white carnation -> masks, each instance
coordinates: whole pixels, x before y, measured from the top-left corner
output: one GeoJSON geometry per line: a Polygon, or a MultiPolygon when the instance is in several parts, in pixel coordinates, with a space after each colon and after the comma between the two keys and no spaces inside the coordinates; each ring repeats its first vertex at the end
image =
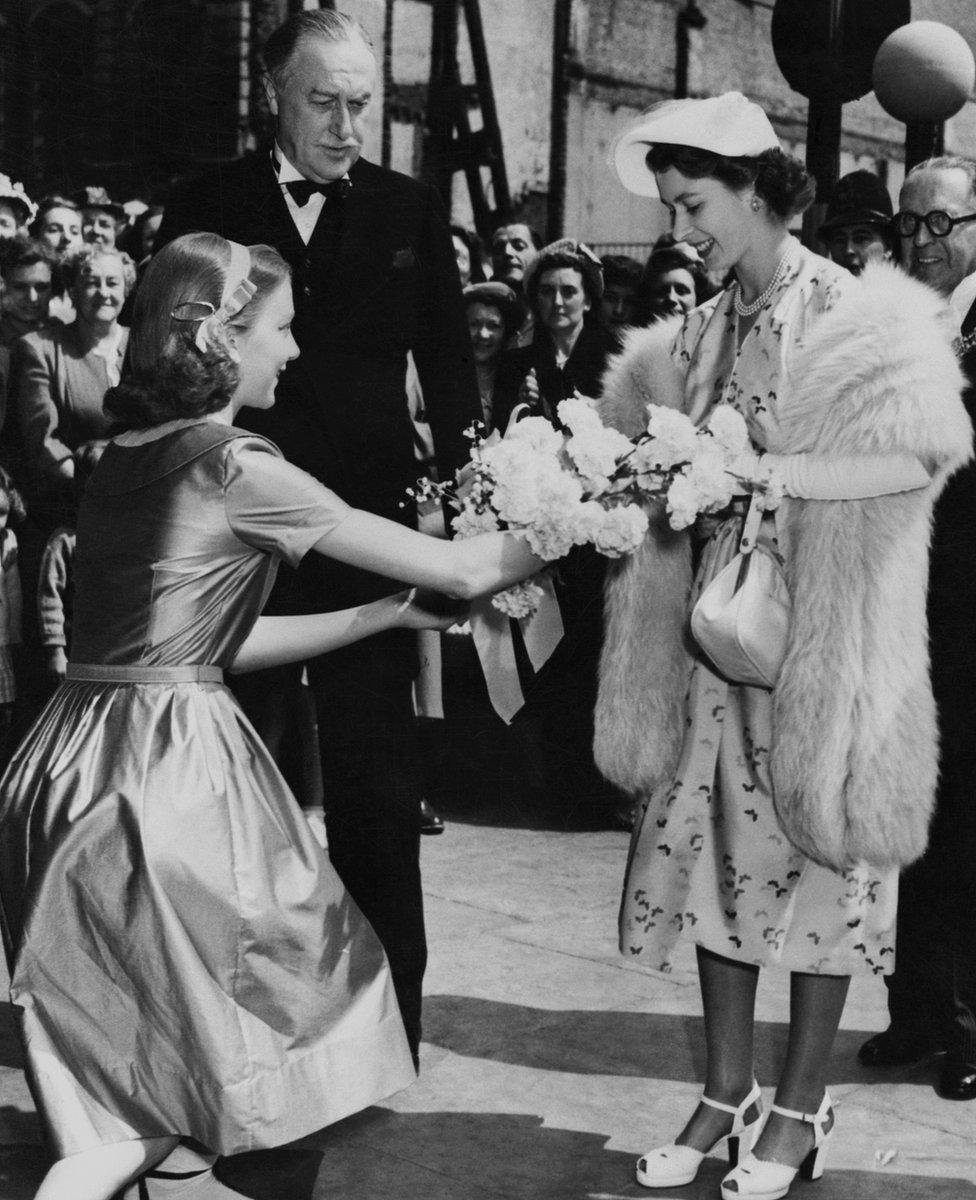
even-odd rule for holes
{"type": "Polygon", "coordinates": [[[526,417],[512,425],[498,446],[489,448],[491,452],[503,446],[515,443],[527,444],[533,450],[544,454],[557,455],[562,447],[565,436],[544,417],[526,417]]]}
{"type": "Polygon", "coordinates": [[[694,457],[698,444],[698,436],[696,428],[692,421],[682,413],[666,407],[650,404],[647,409],[649,415],[647,431],[652,440],[641,444],[646,448],[643,459],[649,466],[667,470],[676,465],[690,461],[694,457]]]}
{"type": "Polygon", "coordinates": [[[559,514],[567,508],[579,505],[583,495],[581,482],[560,467],[557,460],[532,461],[523,471],[506,471],[502,477],[497,478],[492,503],[500,518],[509,524],[518,526],[543,525],[558,518],[559,514]]]}
{"type": "Polygon", "coordinates": [[[634,504],[614,507],[604,511],[603,518],[594,538],[594,544],[597,551],[606,556],[614,558],[631,553],[639,547],[645,537],[648,527],[648,519],[644,510],[634,504]]]}
{"type": "Polygon", "coordinates": [[[697,517],[699,509],[699,493],[685,471],[675,476],[667,491],[667,509],[671,526],[677,530],[683,529],[693,524],[697,517]]]}
{"type": "Polygon", "coordinates": [[[734,480],[727,470],[725,457],[718,451],[707,450],[698,454],[688,469],[687,476],[698,497],[698,511],[717,511],[727,506],[731,501],[734,489],[734,480]]]}
{"type": "Polygon", "coordinates": [[[479,512],[471,507],[465,506],[451,521],[452,528],[459,538],[466,538],[487,532],[493,532],[499,530],[499,523],[494,513],[489,510],[479,512]]]}
{"type": "Polygon", "coordinates": [[[739,412],[727,403],[716,407],[708,418],[705,428],[714,440],[717,447],[730,459],[750,449],[750,440],[745,420],[739,412]]]}
{"type": "Polygon", "coordinates": [[[605,428],[592,402],[581,396],[577,395],[563,400],[557,405],[557,413],[559,421],[574,434],[578,434],[595,429],[605,428]]]}
{"type": "Polygon", "coordinates": [[[587,490],[593,494],[599,494],[606,490],[619,460],[634,448],[630,440],[616,430],[598,424],[590,428],[582,428],[569,439],[566,445],[567,453],[579,473],[584,479],[587,490]]]}
{"type": "Polygon", "coordinates": [[[542,588],[530,580],[526,580],[494,595],[491,601],[492,605],[507,616],[517,619],[525,618],[536,612],[545,594],[542,588]]]}

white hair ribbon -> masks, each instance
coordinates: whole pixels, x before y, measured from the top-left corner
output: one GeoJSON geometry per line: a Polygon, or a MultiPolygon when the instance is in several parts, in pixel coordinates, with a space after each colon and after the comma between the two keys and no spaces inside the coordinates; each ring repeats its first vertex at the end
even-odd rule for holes
{"type": "Polygon", "coordinates": [[[194,341],[201,353],[205,351],[217,326],[226,326],[246,305],[255,295],[257,288],[248,278],[251,267],[251,257],[247,247],[234,241],[229,241],[231,256],[227,272],[220,306],[212,313],[199,322],[194,341]]]}

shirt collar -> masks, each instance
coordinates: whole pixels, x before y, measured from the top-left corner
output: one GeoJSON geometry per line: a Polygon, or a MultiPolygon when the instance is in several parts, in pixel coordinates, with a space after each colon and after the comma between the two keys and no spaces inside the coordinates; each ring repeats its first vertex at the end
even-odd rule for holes
{"type": "MultiPolygon", "coordinates": [[[[307,179],[288,159],[276,141],[272,153],[272,164],[276,171],[277,182],[282,186],[292,182],[307,179]]],[[[347,172],[343,177],[351,183],[347,172]]]]}
{"type": "Polygon", "coordinates": [[[950,296],[949,305],[956,319],[957,325],[961,326],[976,300],[976,273],[973,273],[962,280],[950,296]]]}

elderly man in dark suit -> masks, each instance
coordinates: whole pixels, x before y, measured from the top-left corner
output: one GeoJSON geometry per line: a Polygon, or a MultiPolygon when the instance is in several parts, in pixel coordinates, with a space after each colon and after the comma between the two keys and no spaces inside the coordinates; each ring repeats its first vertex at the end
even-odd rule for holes
{"type": "MultiPolygon", "coordinates": [[[[950,1100],[976,1100],[976,738],[976,492],[976,464],[971,462],[951,479],[936,504],[932,538],[928,612],[933,689],[940,716],[940,775],[935,814],[925,855],[902,874],[898,906],[896,971],[888,979],[890,1028],[868,1040],[859,1050],[860,1061],[869,1066],[901,1066],[933,1052],[945,1051],[938,1084],[939,1094],[950,1100]]],[[[924,161],[908,172],[893,225],[901,240],[901,261],[913,275],[944,295],[959,329],[957,349],[969,386],[963,396],[969,415],[976,420],[976,161],[951,156],[924,161]]]]}
{"type": "MultiPolygon", "coordinates": [[[[250,427],[272,439],[291,461],[321,479],[351,504],[406,523],[416,519],[405,492],[418,473],[405,385],[409,351],[416,364],[439,469],[445,478],[468,456],[462,431],[481,413],[451,237],[434,189],[360,159],[365,115],[374,89],[376,63],[366,34],[351,17],[331,11],[308,11],[292,17],[269,38],[264,51],[267,95],[277,128],[274,148],[228,165],[173,191],[156,245],[191,231],[213,231],[245,244],[274,245],[292,266],[296,307],[294,332],[302,355],[282,374],[273,411],[254,415],[250,427]]],[[[342,879],[385,945],[415,1060],[420,1036],[421,983],[426,958],[419,862],[419,800],[421,795],[410,688],[416,665],[416,644],[396,631],[306,664],[318,714],[330,856],[342,879]]],[[[393,582],[323,561],[304,564],[271,598],[276,611],[316,611],[361,603],[395,589],[393,582]]],[[[279,680],[263,680],[265,709],[279,680]]]]}

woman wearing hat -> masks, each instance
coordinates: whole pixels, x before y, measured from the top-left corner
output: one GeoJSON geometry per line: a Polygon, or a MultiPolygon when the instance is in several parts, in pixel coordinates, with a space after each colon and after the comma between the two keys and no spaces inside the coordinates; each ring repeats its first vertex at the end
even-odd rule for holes
{"type": "Polygon", "coordinates": [[[618,339],[603,325],[599,302],[604,291],[600,260],[584,245],[567,238],[544,247],[524,272],[523,289],[534,319],[534,334],[531,344],[507,352],[501,362],[495,389],[495,426],[504,429],[517,403],[529,404],[531,410],[554,421],[558,402],[578,392],[590,396],[599,395],[601,378],[610,354],[619,349],[618,339]]]}
{"type": "Polygon", "coordinates": [[[83,241],[112,250],[116,245],[119,232],[126,226],[127,214],[122,206],[112,201],[106,189],[99,186],[88,186],[79,190],[73,197],[81,212],[83,241]]]}
{"type": "Polygon", "coordinates": [[[959,398],[961,378],[933,296],[893,268],[873,264],[860,280],[801,247],[786,226],[812,200],[812,179],[782,149],[764,112],[736,92],[711,99],[675,101],[654,108],[616,143],[615,168],[629,190],[660,199],[672,213],[674,235],[697,248],[708,272],[732,273],[731,286],[684,318],[633,335],[604,382],[604,418],[633,436],[644,426],[647,399],[679,408],[701,423],[721,401],[744,415],[754,449],[743,456],[741,475],[755,477],[761,461],[787,498],[764,515],[757,539],[781,558],[792,605],[786,654],[772,689],[725,678],[687,639],[688,606],[738,552],[746,503],[743,497],[699,541],[694,582],[690,542],[653,524],[644,553],[612,573],[597,720],[597,762],[615,782],[644,799],[645,811],[634,836],[621,908],[621,947],[631,960],[668,972],[683,936],[697,943],[708,1064],[703,1098],[673,1143],[648,1152],[638,1162],[638,1181],[649,1187],[674,1187],[692,1181],[705,1154],[725,1141],[744,1157],[722,1183],[723,1199],[783,1197],[800,1169],[815,1178],[835,1119],[824,1077],[852,973],[884,974],[892,970],[897,869],[923,851],[936,774],[936,728],[927,664],[925,608],[929,516],[934,496],[970,451],[971,431],[959,398]],[[766,965],[790,970],[791,1020],[786,1054],[766,1124],[753,1064],[755,995],[759,969],[766,965]]]}
{"type": "Polygon", "coordinates": [[[6,174],[0,174],[0,241],[25,234],[28,224],[34,217],[37,207],[27,195],[21,183],[12,181],[6,174]]]}
{"type": "Polygon", "coordinates": [[[506,344],[519,328],[522,316],[521,306],[514,292],[506,284],[494,281],[469,284],[463,290],[465,313],[474,356],[483,418],[487,428],[493,428],[493,402],[496,372],[506,344]]]}
{"type": "Polygon", "coordinates": [[[842,177],[838,182],[829,201],[825,219],[818,232],[832,261],[844,267],[855,275],[860,275],[869,261],[891,261],[894,255],[895,238],[892,227],[892,202],[886,187],[877,176],[867,170],[858,170],[842,177]]]}

